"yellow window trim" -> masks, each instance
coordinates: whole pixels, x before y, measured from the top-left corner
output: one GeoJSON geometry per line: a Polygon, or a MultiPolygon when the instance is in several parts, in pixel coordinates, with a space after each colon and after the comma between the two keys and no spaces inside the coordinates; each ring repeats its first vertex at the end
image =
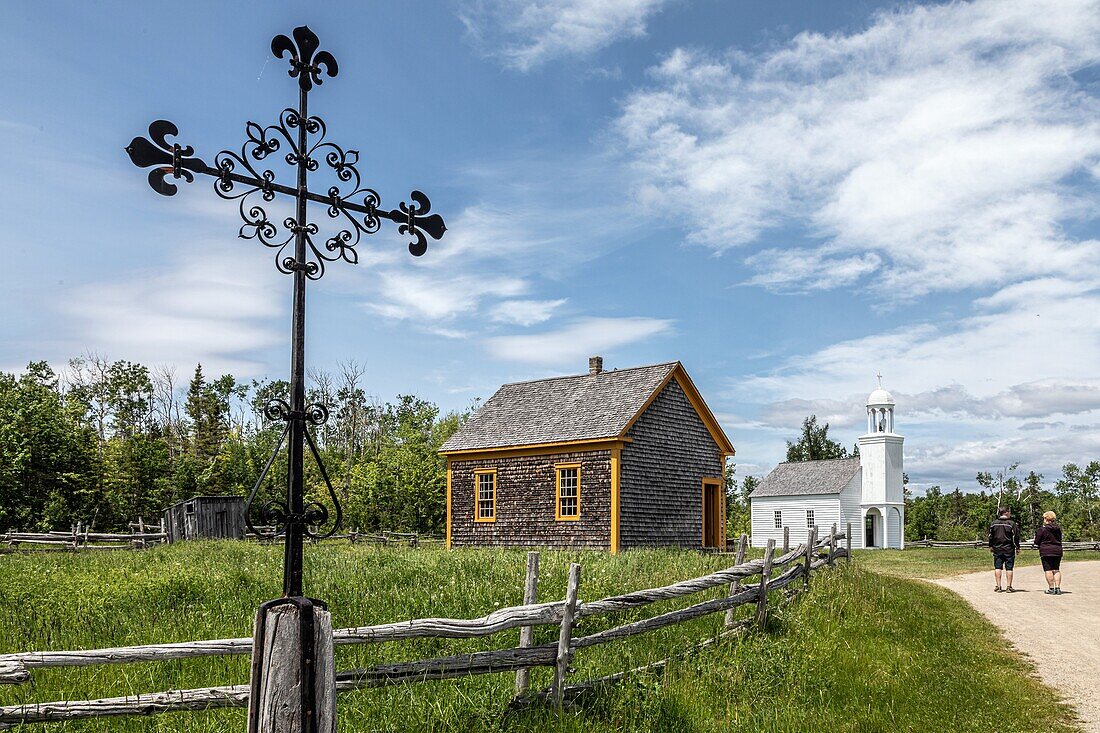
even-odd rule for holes
{"type": "Polygon", "coordinates": [[[498,488],[497,473],[497,469],[476,469],[474,473],[473,491],[474,497],[474,522],[488,523],[496,521],[495,506],[498,488]],[[492,516],[487,518],[481,518],[479,508],[479,475],[493,475],[492,516]]]}
{"type": "Polygon", "coordinates": [[[558,521],[576,521],[580,519],[581,513],[581,464],[576,462],[555,464],[555,481],[556,487],[555,510],[555,519],[558,521]],[[561,471],[564,469],[576,469],[577,473],[577,514],[574,516],[563,516],[561,513],[561,471]]]}

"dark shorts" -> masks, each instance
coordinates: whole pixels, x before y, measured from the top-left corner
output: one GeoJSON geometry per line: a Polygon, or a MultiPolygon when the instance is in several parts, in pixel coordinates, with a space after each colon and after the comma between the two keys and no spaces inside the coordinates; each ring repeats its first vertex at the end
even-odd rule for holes
{"type": "Polygon", "coordinates": [[[1003,569],[1011,571],[1014,567],[1015,554],[994,553],[993,557],[994,561],[994,567],[998,570],[1003,569]]]}
{"type": "Polygon", "coordinates": [[[1059,570],[1062,557],[1060,556],[1055,556],[1051,557],[1042,557],[1041,559],[1043,570],[1046,571],[1059,570]]]}

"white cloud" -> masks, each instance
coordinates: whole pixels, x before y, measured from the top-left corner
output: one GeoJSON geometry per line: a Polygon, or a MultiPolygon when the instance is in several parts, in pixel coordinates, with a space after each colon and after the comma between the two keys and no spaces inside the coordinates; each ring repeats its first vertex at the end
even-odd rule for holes
{"type": "Polygon", "coordinates": [[[62,338],[68,353],[98,352],[148,364],[169,364],[188,371],[199,361],[213,371],[245,376],[265,371],[265,365],[257,361],[257,351],[282,343],[285,336],[272,327],[272,320],[286,310],[284,298],[289,292],[289,278],[275,272],[273,268],[257,267],[253,253],[228,251],[220,243],[186,257],[177,257],[168,269],[126,273],[116,280],[95,282],[74,288],[60,307],[73,330],[62,338]]]}
{"type": "Polygon", "coordinates": [[[535,2],[524,2],[520,0],[471,0],[463,4],[458,15],[466,27],[470,40],[488,54],[499,58],[506,66],[525,72],[551,60],[568,56],[586,56],[623,38],[638,37],[645,35],[647,20],[664,6],[668,0],[539,0],[535,2]]]}
{"type": "MultiPolygon", "coordinates": [[[[1054,477],[1065,462],[1092,460],[1100,453],[1100,432],[1089,429],[1100,411],[1100,383],[1093,366],[1100,362],[1100,283],[1079,281],[1069,288],[1045,278],[1011,285],[975,303],[974,314],[951,322],[918,324],[831,345],[812,353],[789,358],[771,371],[739,380],[732,387],[731,396],[760,406],[760,427],[784,429],[792,435],[803,417],[812,413],[838,429],[834,436],[846,443],[862,431],[865,397],[875,384],[874,373],[879,369],[897,401],[897,429],[907,435],[905,464],[911,476],[922,484],[971,485],[975,473],[1020,461],[1024,467],[1054,477]]],[[[778,459],[783,443],[778,437],[752,460],[778,459]]]]}
{"type": "Polygon", "coordinates": [[[520,362],[550,366],[574,363],[579,363],[588,356],[668,333],[673,328],[670,320],[639,317],[611,318],[590,317],[577,320],[562,328],[537,334],[504,336],[491,338],[487,341],[488,348],[495,357],[520,362]]]}
{"type": "Polygon", "coordinates": [[[523,326],[529,326],[548,321],[555,310],[566,302],[566,298],[555,300],[514,300],[502,301],[493,309],[492,320],[498,322],[523,326]]]}
{"type": "Polygon", "coordinates": [[[1100,103],[1072,75],[1100,61],[1100,3],[1094,0],[1049,3],[1036,0],[983,0],[932,6],[911,6],[875,16],[867,30],[851,35],[803,33],[785,45],[756,55],[733,52],[721,58],[678,49],[652,70],[653,84],[628,96],[616,127],[633,159],[641,205],[696,213],[690,239],[719,251],[757,241],[777,226],[800,227],[822,242],[820,249],[765,251],[750,259],[755,283],[782,290],[848,286],[873,272],[877,297],[893,301],[944,289],[1005,285],[1018,279],[1048,276],[1067,278],[1100,266],[1096,243],[1075,241],[1062,230],[1065,222],[1088,215],[1071,182],[1075,175],[1094,176],[1100,167],[1100,103]]]}
{"type": "MultiPolygon", "coordinates": [[[[512,297],[522,294],[527,287],[521,279],[496,276],[455,276],[444,273],[397,270],[378,272],[381,302],[367,305],[370,309],[386,317],[398,320],[417,319],[429,322],[448,321],[459,315],[474,313],[482,300],[487,297],[512,297]]],[[[441,335],[454,336],[453,331],[441,335]]]]}
{"type": "Polygon", "coordinates": [[[938,324],[928,323],[907,325],[892,331],[836,343],[811,354],[790,358],[773,371],[740,381],[734,387],[736,393],[759,403],[821,394],[825,390],[833,397],[867,393],[873,388],[875,371],[882,370],[887,386],[913,394],[938,390],[953,384],[966,385],[968,391],[981,399],[1001,394],[1002,410],[1012,411],[1012,402],[1026,397],[1022,385],[1090,385],[1095,388],[1095,364],[1100,363],[1100,281],[1056,293],[1046,282],[1035,281],[1010,286],[978,302],[975,314],[938,324]]]}

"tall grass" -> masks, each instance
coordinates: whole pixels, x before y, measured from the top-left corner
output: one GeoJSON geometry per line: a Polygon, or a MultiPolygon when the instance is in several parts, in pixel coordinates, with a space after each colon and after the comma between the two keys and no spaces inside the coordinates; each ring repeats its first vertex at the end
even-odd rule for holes
{"type": "MultiPolygon", "coordinates": [[[[1049,703],[1051,693],[1020,671],[1020,664],[986,622],[946,591],[869,572],[856,566],[816,575],[813,591],[775,614],[768,630],[721,643],[658,674],[642,675],[598,695],[560,717],[544,709],[508,710],[514,676],[509,674],[405,685],[346,694],[339,698],[340,727],[345,731],[517,731],[540,730],[595,731],[799,731],[826,727],[839,731],[937,730],[1070,731],[1064,712],[1049,703]]],[[[255,605],[280,593],[281,549],[236,542],[186,543],[138,553],[13,555],[0,558],[0,652],[97,647],[249,635],[255,605]]],[[[525,552],[504,550],[401,550],[330,544],[308,548],[306,586],[310,594],[328,601],[338,628],[433,616],[470,617],[521,602],[525,552]]],[[[246,682],[247,658],[239,657],[71,669],[35,670],[33,684],[0,689],[0,704],[97,697],[246,682]]],[[[727,566],[730,559],[681,551],[657,550],[621,554],[542,552],[539,600],[562,598],[569,562],[583,563],[582,601],[692,577],[727,566]]],[[[719,615],[576,654],[574,679],[584,679],[657,660],[719,630],[719,615]]],[[[201,733],[244,728],[244,711],[234,710],[27,726],[28,731],[182,731],[201,733]]],[[[337,649],[338,669],[516,644],[517,631],[479,640],[425,640],[337,649]]],[[[684,604],[680,600],[608,618],[585,619],[577,633],[584,634],[684,604]]],[[[533,689],[549,684],[549,670],[535,670],[533,689]]],[[[557,637],[554,628],[539,630],[536,642],[557,637]]]]}

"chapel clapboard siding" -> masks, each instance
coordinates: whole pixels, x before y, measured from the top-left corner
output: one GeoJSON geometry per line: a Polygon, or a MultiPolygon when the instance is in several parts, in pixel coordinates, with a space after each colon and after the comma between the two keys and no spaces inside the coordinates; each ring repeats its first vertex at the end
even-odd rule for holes
{"type": "Polygon", "coordinates": [[[627,432],[630,441],[622,449],[620,489],[620,547],[625,548],[647,546],[665,546],[696,547],[701,544],[702,512],[702,482],[704,478],[722,478],[725,457],[675,377],[664,388],[627,432]]]}
{"type": "Polygon", "coordinates": [[[610,450],[513,457],[485,458],[474,460],[451,460],[451,546],[544,546],[610,549],[610,450]],[[555,520],[556,489],[556,464],[581,463],[580,518],[576,520],[555,520]],[[496,489],[496,520],[491,522],[474,522],[474,473],[481,468],[497,470],[496,489]]]}

